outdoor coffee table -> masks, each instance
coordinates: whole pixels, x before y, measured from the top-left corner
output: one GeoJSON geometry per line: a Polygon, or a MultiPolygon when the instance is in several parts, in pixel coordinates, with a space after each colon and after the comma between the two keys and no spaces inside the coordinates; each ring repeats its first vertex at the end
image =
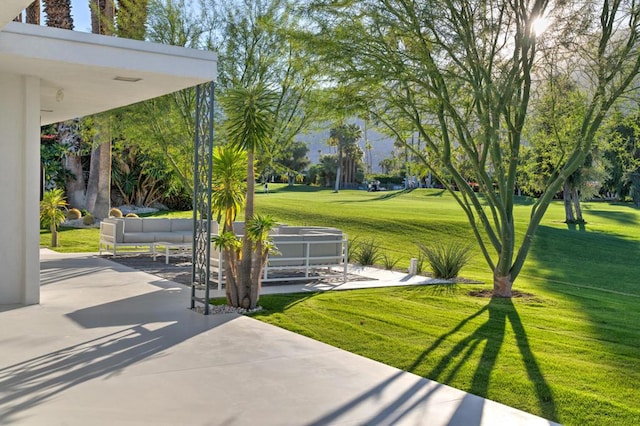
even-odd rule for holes
{"type": "Polygon", "coordinates": [[[164,248],[165,263],[169,265],[169,257],[188,254],[192,248],[192,242],[186,243],[164,242],[160,241],[152,244],[152,252],[153,260],[155,261],[158,254],[156,247],[159,246],[163,246],[164,248]]]}

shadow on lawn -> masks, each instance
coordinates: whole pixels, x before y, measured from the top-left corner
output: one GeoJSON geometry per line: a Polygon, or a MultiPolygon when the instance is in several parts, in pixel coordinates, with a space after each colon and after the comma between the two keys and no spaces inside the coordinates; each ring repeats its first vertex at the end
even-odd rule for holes
{"type": "MultiPolygon", "coordinates": [[[[472,357],[473,353],[484,345],[477,368],[472,378],[469,392],[475,395],[487,395],[492,371],[498,367],[497,362],[498,355],[504,342],[507,322],[513,330],[517,346],[519,350],[529,378],[535,389],[539,406],[543,417],[554,420],[558,417],[551,390],[544,376],[530,347],[527,335],[517,310],[510,299],[491,299],[488,304],[472,315],[466,318],[450,331],[441,336],[416,359],[407,371],[414,372],[428,356],[451,338],[458,342],[439,362],[426,376],[445,383],[451,382],[468,360],[472,357]],[[459,333],[466,324],[488,312],[488,320],[472,333],[463,339],[453,338],[455,334],[459,333]]],[[[482,419],[482,406],[478,406],[479,411],[474,418],[482,419]]]]}
{"type": "MultiPolygon", "coordinates": [[[[478,367],[472,379],[470,393],[457,402],[442,405],[439,409],[443,420],[449,407],[453,408],[446,424],[471,426],[483,424],[488,418],[483,414],[487,401],[475,395],[487,395],[491,373],[497,366],[497,358],[505,338],[507,323],[512,327],[517,345],[530,380],[535,387],[542,416],[553,420],[557,418],[556,406],[550,389],[530,348],[527,336],[518,313],[510,300],[492,299],[489,304],[464,320],[450,331],[439,338],[415,360],[407,371],[412,372],[435,350],[441,345],[446,346],[449,339],[458,340],[455,336],[469,322],[488,313],[488,320],[471,334],[457,343],[426,376],[446,382],[454,377],[471,356],[484,345],[478,367]]],[[[352,399],[310,424],[315,425],[330,424],[375,401],[375,409],[369,409],[367,419],[361,424],[395,424],[403,420],[412,421],[416,413],[429,409],[425,407],[429,400],[440,400],[446,394],[448,398],[452,398],[451,394],[447,394],[442,385],[431,381],[411,379],[402,372],[398,372],[352,399]],[[395,395],[392,400],[383,401],[382,395],[390,393],[395,395]]]]}
{"type": "Polygon", "coordinates": [[[600,218],[606,219],[610,219],[617,222],[622,225],[634,226],[638,224],[637,215],[630,211],[620,211],[600,210],[591,208],[587,209],[585,207],[584,214],[596,216],[600,218]]]}

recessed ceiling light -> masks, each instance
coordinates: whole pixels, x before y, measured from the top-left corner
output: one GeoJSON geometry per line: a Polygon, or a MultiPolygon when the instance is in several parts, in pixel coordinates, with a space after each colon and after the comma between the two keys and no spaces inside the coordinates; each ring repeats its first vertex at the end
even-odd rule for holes
{"type": "Polygon", "coordinates": [[[113,79],[117,81],[132,82],[137,82],[141,80],[142,80],[142,78],[130,77],[121,76],[117,76],[113,79]]]}

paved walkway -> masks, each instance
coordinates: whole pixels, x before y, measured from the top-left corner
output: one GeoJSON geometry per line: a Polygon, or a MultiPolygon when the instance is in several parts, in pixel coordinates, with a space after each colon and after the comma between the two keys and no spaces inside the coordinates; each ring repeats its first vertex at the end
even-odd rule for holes
{"type": "Polygon", "coordinates": [[[445,386],[246,317],[234,315],[203,316],[188,310],[189,292],[187,288],[100,258],[82,255],[61,255],[43,249],[41,272],[42,295],[41,306],[0,307],[0,424],[39,425],[355,425],[365,424],[448,425],[544,425],[550,422],[500,404],[445,386]]]}

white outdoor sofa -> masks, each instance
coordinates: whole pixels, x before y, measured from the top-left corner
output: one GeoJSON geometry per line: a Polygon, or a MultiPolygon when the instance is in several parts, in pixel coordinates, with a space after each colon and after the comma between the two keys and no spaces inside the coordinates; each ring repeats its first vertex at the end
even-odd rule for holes
{"type": "MultiPolygon", "coordinates": [[[[270,236],[278,252],[277,254],[269,254],[263,273],[263,282],[320,279],[331,277],[337,277],[346,282],[347,266],[348,240],[346,235],[340,229],[325,227],[299,226],[290,226],[282,225],[270,231],[270,236]]],[[[217,283],[220,290],[224,281],[224,255],[212,245],[210,249],[210,262],[211,280],[217,283]]],[[[234,230],[236,234],[243,234],[244,223],[234,223],[234,230]]]]}
{"type": "Polygon", "coordinates": [[[149,247],[149,252],[154,253],[156,245],[168,245],[186,247],[193,239],[193,220],[185,218],[108,218],[101,221],[99,247],[100,254],[106,252],[115,255],[119,252],[124,251],[124,247],[132,248],[149,247]]]}

